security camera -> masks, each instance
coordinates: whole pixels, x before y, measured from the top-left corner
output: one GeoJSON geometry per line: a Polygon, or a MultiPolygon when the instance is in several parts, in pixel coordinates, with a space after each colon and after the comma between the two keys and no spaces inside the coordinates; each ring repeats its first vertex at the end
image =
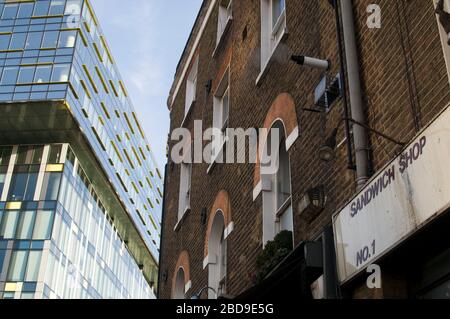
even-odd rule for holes
{"type": "Polygon", "coordinates": [[[299,55],[292,55],[291,60],[302,66],[307,66],[311,67],[325,70],[329,70],[331,66],[331,62],[328,60],[324,60],[305,56],[299,55]]]}

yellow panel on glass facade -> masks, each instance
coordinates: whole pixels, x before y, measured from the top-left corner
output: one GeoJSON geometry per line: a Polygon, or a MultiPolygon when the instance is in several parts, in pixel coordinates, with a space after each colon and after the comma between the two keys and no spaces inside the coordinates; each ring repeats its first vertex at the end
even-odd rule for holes
{"type": "Polygon", "coordinates": [[[17,287],[17,283],[6,283],[5,288],[5,292],[15,292],[17,287]]]}
{"type": "Polygon", "coordinates": [[[20,210],[22,205],[22,202],[7,202],[5,208],[8,210],[20,210]]]}
{"type": "Polygon", "coordinates": [[[62,172],[64,168],[64,165],[62,164],[48,164],[46,167],[46,172],[62,172]]]}

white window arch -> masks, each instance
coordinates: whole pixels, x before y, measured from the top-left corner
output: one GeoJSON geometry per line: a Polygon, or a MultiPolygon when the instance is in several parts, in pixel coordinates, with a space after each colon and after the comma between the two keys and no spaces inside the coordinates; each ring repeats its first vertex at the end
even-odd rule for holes
{"type": "Polygon", "coordinates": [[[263,160],[261,164],[261,176],[263,196],[263,244],[265,245],[268,241],[273,240],[276,235],[282,231],[293,231],[292,187],[291,186],[291,171],[289,155],[286,146],[286,139],[284,126],[281,121],[276,121],[269,132],[263,155],[263,160]]]}
{"type": "Polygon", "coordinates": [[[227,245],[225,235],[225,221],[223,213],[218,210],[214,217],[208,242],[208,286],[214,290],[214,292],[210,289],[208,292],[209,299],[215,299],[226,293],[226,275],[227,271],[226,267],[227,261],[227,245]]]}
{"type": "Polygon", "coordinates": [[[186,288],[185,281],[185,273],[183,268],[181,266],[178,270],[175,281],[175,287],[173,297],[175,299],[185,299],[186,290],[184,289],[186,288]]]}

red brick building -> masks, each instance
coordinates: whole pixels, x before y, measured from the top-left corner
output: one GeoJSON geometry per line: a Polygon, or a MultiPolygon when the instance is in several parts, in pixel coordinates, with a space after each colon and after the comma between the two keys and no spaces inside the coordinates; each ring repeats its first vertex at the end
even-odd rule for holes
{"type": "MultiPolygon", "coordinates": [[[[446,231],[449,217],[446,212],[450,199],[446,179],[448,168],[438,165],[450,157],[450,145],[445,138],[447,109],[450,101],[450,47],[447,42],[449,31],[436,13],[433,0],[353,0],[328,1],[282,0],[205,0],[202,6],[179,64],[168,101],[171,117],[171,131],[181,127],[194,131],[194,121],[202,121],[203,128],[280,128],[279,169],[274,175],[262,174],[260,164],[176,164],[170,157],[167,167],[160,269],[159,298],[190,298],[203,290],[203,297],[280,297],[292,288],[297,289],[299,298],[398,298],[442,296],[449,293],[447,286],[450,237],[446,231]],[[263,268],[274,259],[261,257],[264,248],[283,230],[292,232],[294,249],[287,255],[283,254],[273,267],[263,268]],[[367,286],[366,268],[374,263],[380,267],[382,285],[367,286]]],[[[263,146],[270,138],[259,134],[263,146]]],[[[176,141],[169,141],[169,151],[173,151],[176,141]]],[[[448,10],[449,1],[443,1],[444,11],[448,10]]]]}

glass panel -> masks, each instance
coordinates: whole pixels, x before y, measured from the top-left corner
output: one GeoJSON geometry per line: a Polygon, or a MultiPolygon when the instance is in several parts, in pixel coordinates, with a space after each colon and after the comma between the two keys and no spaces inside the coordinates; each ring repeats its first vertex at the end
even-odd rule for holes
{"type": "Polygon", "coordinates": [[[6,254],[6,251],[2,250],[0,250],[0,273],[2,273],[4,259],[6,254]]]}
{"type": "Polygon", "coordinates": [[[55,65],[54,68],[52,78],[52,82],[67,82],[68,80],[70,66],[69,64],[65,64],[63,65],[55,65]]]}
{"type": "Polygon", "coordinates": [[[44,147],[42,146],[35,146],[34,149],[32,161],[31,163],[34,164],[40,164],[42,160],[42,158],[44,147]]]}
{"type": "Polygon", "coordinates": [[[45,180],[42,190],[43,194],[41,196],[41,200],[50,201],[56,201],[58,198],[58,193],[62,174],[60,173],[46,173],[45,180]]]}
{"type": "Polygon", "coordinates": [[[52,68],[51,66],[40,66],[36,68],[34,83],[49,83],[50,81],[51,72],[52,68]]]}
{"type": "Polygon", "coordinates": [[[67,6],[66,4],[65,14],[80,14],[81,12],[81,0],[67,0],[67,6]]]}
{"type": "Polygon", "coordinates": [[[32,16],[33,9],[34,5],[33,3],[21,3],[20,6],[18,17],[19,18],[28,18],[32,16]]]}
{"type": "Polygon", "coordinates": [[[4,10],[2,15],[2,19],[15,19],[17,14],[18,8],[18,4],[8,4],[4,6],[4,10]]]}
{"type": "Polygon", "coordinates": [[[63,31],[60,33],[60,37],[58,45],[59,48],[65,48],[74,47],[75,45],[76,31],[63,31]]]}
{"type": "Polygon", "coordinates": [[[0,165],[5,165],[6,167],[9,163],[12,152],[12,147],[0,147],[0,165]]]}
{"type": "Polygon", "coordinates": [[[18,217],[18,212],[16,211],[5,211],[3,217],[2,224],[0,230],[0,238],[7,239],[14,239],[14,235],[15,235],[18,217]]]}
{"type": "Polygon", "coordinates": [[[27,157],[29,149],[29,146],[20,146],[17,152],[16,163],[17,164],[30,164],[29,160],[27,163],[27,157]]]}
{"type": "Polygon", "coordinates": [[[50,2],[47,0],[43,1],[40,1],[36,2],[35,8],[34,11],[33,16],[46,16],[48,13],[50,2]]]}
{"type": "Polygon", "coordinates": [[[30,251],[28,259],[28,263],[25,277],[25,281],[28,282],[36,282],[38,281],[40,266],[41,259],[42,255],[42,251],[30,251]]]}
{"type": "Polygon", "coordinates": [[[14,251],[12,254],[8,272],[7,279],[8,281],[19,282],[23,281],[26,267],[27,251],[14,251]]]}
{"type": "Polygon", "coordinates": [[[41,48],[41,44],[43,35],[43,32],[30,32],[28,35],[28,36],[25,48],[26,50],[37,49],[41,48]]]}
{"type": "Polygon", "coordinates": [[[20,213],[19,221],[17,229],[16,239],[25,240],[31,239],[34,224],[35,216],[35,212],[33,211],[26,211],[20,213]]]}
{"type": "Polygon", "coordinates": [[[50,10],[49,15],[60,15],[64,13],[64,9],[65,1],[63,0],[52,0],[50,6],[50,10]]]}
{"type": "Polygon", "coordinates": [[[37,181],[38,173],[14,173],[12,177],[10,191],[8,196],[8,200],[13,201],[33,200],[37,181]]]}
{"type": "Polygon", "coordinates": [[[5,181],[6,175],[7,174],[4,174],[0,173],[0,196],[1,196],[3,189],[5,181]]]}
{"type": "Polygon", "coordinates": [[[57,31],[48,31],[50,32],[45,32],[44,35],[42,44],[42,48],[56,48],[57,46],[58,34],[60,33],[57,31]]]}
{"type": "Polygon", "coordinates": [[[16,84],[16,81],[18,73],[19,68],[17,67],[4,67],[2,78],[0,84],[3,85],[9,85],[16,84]]]}
{"type": "Polygon", "coordinates": [[[38,211],[33,236],[34,241],[35,240],[46,240],[50,239],[53,222],[53,218],[54,214],[52,211],[38,211]]]}
{"type": "Polygon", "coordinates": [[[9,46],[10,38],[11,40],[11,35],[7,34],[3,34],[5,35],[0,35],[0,50],[8,50],[9,46]]]}
{"type": "Polygon", "coordinates": [[[17,83],[21,84],[28,83],[32,83],[33,81],[34,74],[35,70],[35,67],[21,67],[20,70],[18,79],[17,83]]]}
{"type": "Polygon", "coordinates": [[[49,156],[47,162],[50,164],[57,164],[60,162],[60,158],[62,149],[62,145],[58,144],[52,144],[54,145],[50,145],[50,149],[49,156]]]}
{"type": "Polygon", "coordinates": [[[27,34],[25,33],[16,33],[12,35],[10,46],[10,50],[15,50],[24,49],[25,45],[25,42],[27,34]]]}

